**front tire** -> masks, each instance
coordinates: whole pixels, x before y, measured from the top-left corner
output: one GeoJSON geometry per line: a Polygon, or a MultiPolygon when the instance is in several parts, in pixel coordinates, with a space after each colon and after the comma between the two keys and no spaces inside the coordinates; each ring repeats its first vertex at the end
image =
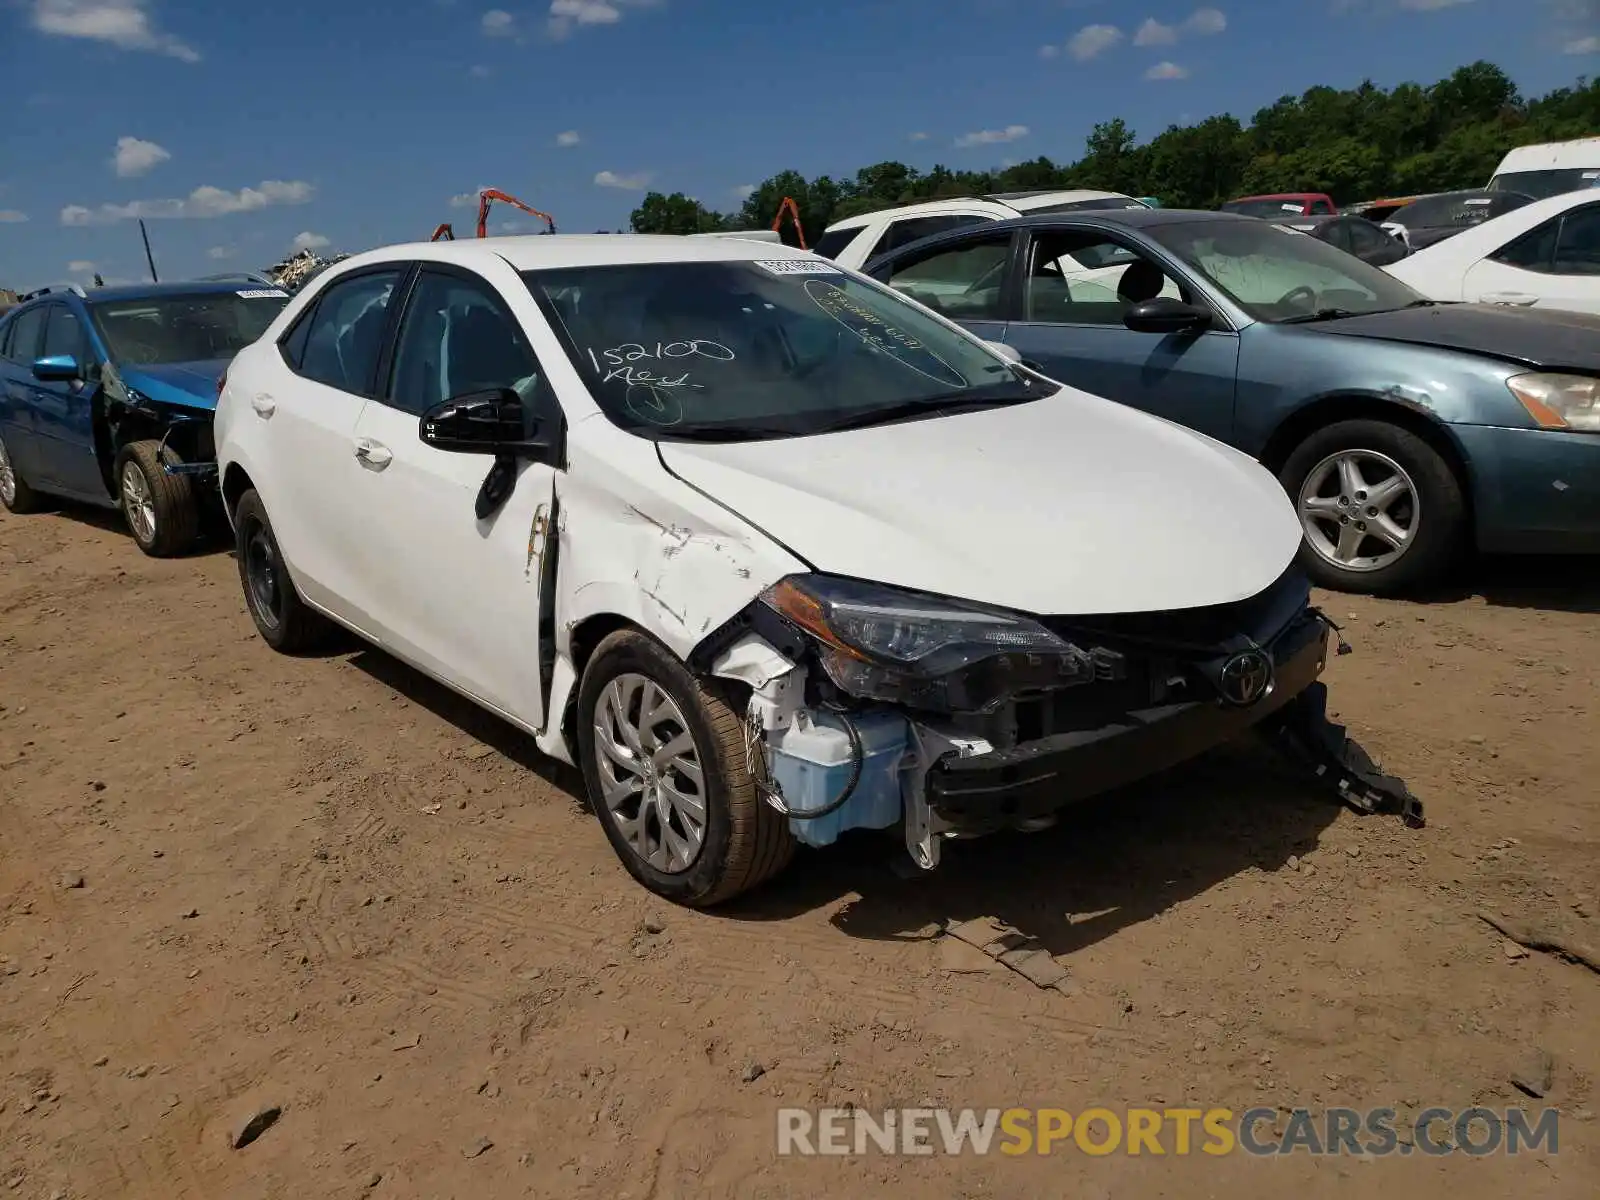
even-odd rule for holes
{"type": "Polygon", "coordinates": [[[10,455],[4,441],[0,438],[0,502],[9,512],[20,515],[36,512],[42,507],[42,497],[30,487],[21,475],[10,455]]]}
{"type": "Polygon", "coordinates": [[[174,557],[194,548],[199,536],[199,514],[191,480],[185,475],[169,475],[163,468],[164,464],[178,465],[181,461],[175,453],[154,439],[130,443],[117,456],[114,476],[117,485],[119,506],[136,543],[143,552],[153,557],[174,557]]]}
{"type": "Polygon", "coordinates": [[[1314,583],[1333,590],[1388,595],[1434,586],[1445,581],[1467,543],[1468,515],[1462,484],[1447,460],[1425,440],[1409,430],[1382,420],[1358,419],[1335,423],[1314,432],[1293,451],[1280,473],[1280,481],[1296,507],[1302,526],[1301,564],[1314,583]]]}
{"type": "Polygon", "coordinates": [[[701,908],[721,903],[776,876],[790,862],[796,846],[785,817],[760,799],[746,763],[743,725],[736,711],[656,641],[635,630],[621,630],[604,639],[590,660],[579,688],[578,740],[588,799],[620,860],[639,883],[670,902],[701,908]]]}
{"type": "Polygon", "coordinates": [[[247,607],[260,636],[275,650],[288,655],[312,649],[323,643],[331,629],[329,621],[302,601],[280,552],[267,512],[257,492],[253,488],[242,495],[235,509],[236,555],[247,607]]]}

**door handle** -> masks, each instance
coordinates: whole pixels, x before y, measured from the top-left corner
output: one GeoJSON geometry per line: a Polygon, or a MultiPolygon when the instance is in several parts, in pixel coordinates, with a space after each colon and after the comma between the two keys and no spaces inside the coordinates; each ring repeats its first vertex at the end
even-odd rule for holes
{"type": "Polygon", "coordinates": [[[356,441],[354,449],[355,457],[365,465],[377,470],[381,470],[388,466],[392,460],[392,452],[386,447],[370,439],[362,438],[356,441]]]}
{"type": "Polygon", "coordinates": [[[269,418],[274,414],[276,406],[274,399],[270,395],[263,393],[259,393],[251,398],[251,407],[259,417],[264,419],[269,418]]]}
{"type": "Polygon", "coordinates": [[[1482,302],[1491,304],[1525,306],[1535,306],[1540,298],[1535,294],[1516,292],[1492,292],[1483,294],[1481,298],[1482,302]]]}

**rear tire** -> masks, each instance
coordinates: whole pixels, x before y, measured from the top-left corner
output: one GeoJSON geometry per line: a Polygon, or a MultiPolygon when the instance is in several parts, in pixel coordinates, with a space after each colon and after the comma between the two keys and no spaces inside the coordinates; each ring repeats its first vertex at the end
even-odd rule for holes
{"type": "Polygon", "coordinates": [[[714,906],[773,878],[789,864],[796,846],[785,817],[760,798],[746,764],[743,725],[737,712],[656,641],[636,630],[619,630],[600,642],[583,675],[578,704],[578,744],[588,799],[619,859],[640,884],[671,902],[698,908],[714,906]],[[608,783],[614,795],[618,778],[625,782],[615,809],[607,803],[608,783]],[[639,764],[661,757],[649,770],[632,770],[623,759],[639,764]],[[684,809],[699,806],[704,819],[690,819],[684,809]],[[659,753],[668,743],[683,746],[677,753],[659,753]],[[659,715],[653,722],[644,717],[647,704],[659,715]],[[612,743],[610,754],[601,745],[602,736],[612,743]]]}
{"type": "Polygon", "coordinates": [[[43,507],[43,498],[29,486],[22,477],[2,439],[0,439],[0,503],[11,513],[21,515],[37,512],[43,507]]]}
{"type": "Polygon", "coordinates": [[[192,549],[199,539],[199,515],[194,491],[189,476],[168,474],[163,468],[164,464],[178,465],[182,460],[170,449],[153,439],[130,443],[117,456],[114,475],[119,506],[136,543],[144,553],[153,557],[173,557],[192,549]]]}
{"type": "Polygon", "coordinates": [[[313,649],[325,642],[332,629],[330,622],[303,602],[280,552],[267,512],[257,492],[253,488],[242,495],[235,509],[236,555],[247,608],[261,637],[275,650],[288,655],[313,649]]]}
{"type": "Polygon", "coordinates": [[[1303,536],[1299,557],[1305,571],[1319,586],[1340,591],[1390,596],[1444,583],[1466,547],[1470,521],[1463,486],[1449,462],[1423,438],[1404,428],[1382,420],[1356,419],[1338,422],[1314,432],[1291,453],[1279,476],[1300,518],[1303,536]],[[1406,534],[1397,545],[1396,533],[1406,534]]]}

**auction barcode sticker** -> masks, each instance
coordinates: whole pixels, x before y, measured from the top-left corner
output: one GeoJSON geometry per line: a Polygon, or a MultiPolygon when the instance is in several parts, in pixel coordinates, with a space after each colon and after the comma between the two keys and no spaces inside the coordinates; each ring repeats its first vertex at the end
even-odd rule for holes
{"type": "Polygon", "coordinates": [[[282,290],[274,289],[247,289],[236,291],[237,295],[242,298],[252,299],[257,298],[288,298],[288,294],[282,290]]]}
{"type": "Polygon", "coordinates": [[[841,269],[823,262],[797,258],[776,260],[752,260],[757,265],[776,275],[808,275],[839,274],[843,273],[841,269]]]}

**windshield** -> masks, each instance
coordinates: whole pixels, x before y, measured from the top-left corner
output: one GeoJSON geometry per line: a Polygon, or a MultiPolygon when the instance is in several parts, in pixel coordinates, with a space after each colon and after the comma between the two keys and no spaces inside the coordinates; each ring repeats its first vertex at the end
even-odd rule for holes
{"type": "Polygon", "coordinates": [[[778,259],[614,265],[528,272],[523,277],[564,336],[569,354],[606,416],[624,428],[655,439],[724,440],[793,436],[983,404],[1013,403],[1042,396],[1048,390],[970,337],[948,328],[896,294],[814,259],[778,259]]]}
{"type": "Polygon", "coordinates": [[[115,362],[147,365],[229,359],[261,336],[287,303],[287,293],[275,288],[250,288],[233,291],[96,302],[91,305],[92,314],[115,362]]]}
{"type": "Polygon", "coordinates": [[[1303,201],[1278,198],[1263,198],[1259,199],[1230,201],[1221,206],[1221,211],[1236,214],[1261,217],[1292,215],[1303,215],[1308,207],[1303,201]]]}
{"type": "Polygon", "coordinates": [[[1214,284],[1256,319],[1274,323],[1332,310],[1351,315],[1398,309],[1415,303],[1422,297],[1393,276],[1328,243],[1282,224],[1224,219],[1151,226],[1147,233],[1214,284]]]}
{"type": "Polygon", "coordinates": [[[1600,186],[1600,163],[1593,167],[1543,170],[1498,174],[1489,183],[1488,190],[1518,192],[1537,199],[1600,186]]]}
{"type": "Polygon", "coordinates": [[[1503,214],[1530,202],[1532,198],[1520,193],[1508,191],[1467,191],[1430,197],[1407,206],[1392,214],[1388,219],[1409,228],[1466,227],[1503,214]]]}

